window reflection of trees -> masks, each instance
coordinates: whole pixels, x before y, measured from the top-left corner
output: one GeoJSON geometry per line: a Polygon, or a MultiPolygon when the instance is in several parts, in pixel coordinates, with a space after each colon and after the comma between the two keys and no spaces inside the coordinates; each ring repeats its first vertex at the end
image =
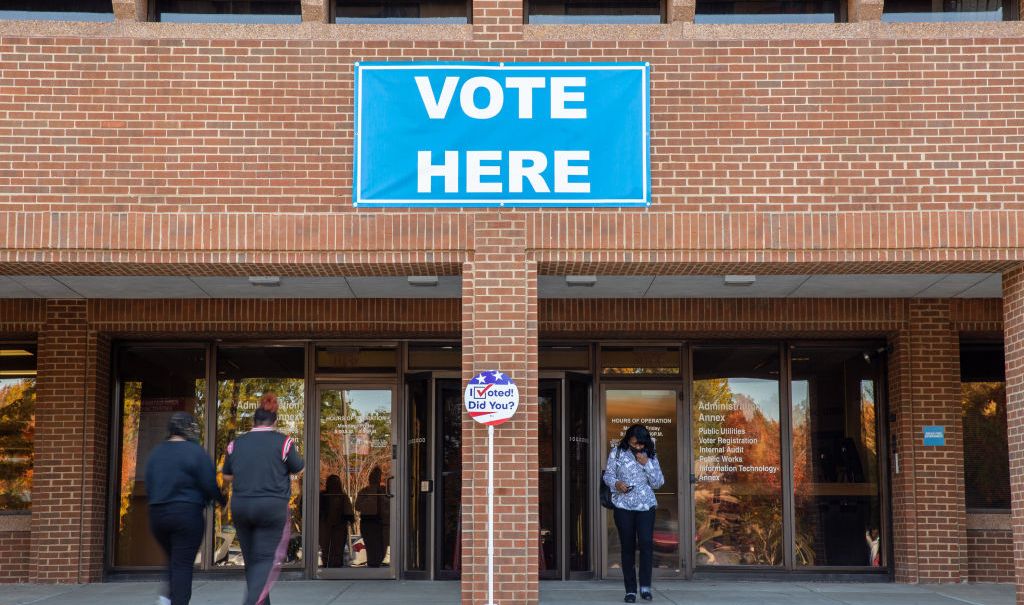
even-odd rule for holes
{"type": "MultiPolygon", "coordinates": [[[[294,440],[299,451],[303,452],[304,408],[304,378],[276,377],[248,377],[218,380],[217,430],[215,439],[216,465],[219,481],[223,485],[221,469],[226,457],[227,445],[238,436],[252,429],[253,415],[262,394],[273,391],[277,396],[279,405],[277,430],[288,435],[294,440]]],[[[219,508],[215,518],[214,561],[215,565],[242,565],[240,549],[231,521],[230,506],[219,508]]],[[[289,546],[285,564],[299,562],[302,558],[301,541],[301,476],[293,477],[289,506],[292,513],[292,542],[289,546]]],[[[230,484],[227,491],[230,499],[230,484]]]]}
{"type": "Polygon", "coordinates": [[[763,404],[731,389],[728,377],[694,381],[694,415],[695,470],[698,477],[712,474],[721,478],[714,481],[698,481],[695,497],[697,563],[703,565],[781,565],[783,553],[783,525],[781,491],[780,425],[777,418],[769,418],[762,410],[763,404]],[[705,473],[709,466],[722,463],[700,459],[700,437],[719,435],[725,428],[743,430],[734,436],[756,438],[756,443],[743,445],[742,465],[774,467],[777,472],[742,471],[705,473]],[[712,410],[733,410],[708,414],[701,421],[700,414],[701,404],[712,410]],[[707,416],[721,416],[720,422],[707,416]]]}
{"type": "Polygon", "coordinates": [[[34,418],[36,383],[35,378],[0,379],[0,511],[28,511],[31,505],[31,489],[33,473],[33,444],[35,423],[34,418]]]}
{"type": "MultiPolygon", "coordinates": [[[[370,410],[362,409],[358,400],[360,391],[338,390],[326,390],[321,397],[320,450],[320,484],[322,489],[328,476],[335,474],[341,477],[345,493],[355,502],[358,494],[368,488],[376,492],[384,493],[384,486],[369,486],[370,474],[375,467],[380,467],[384,481],[392,476],[391,461],[391,405],[370,410]]],[[[355,509],[354,535],[361,535],[361,512],[355,509]]]]}

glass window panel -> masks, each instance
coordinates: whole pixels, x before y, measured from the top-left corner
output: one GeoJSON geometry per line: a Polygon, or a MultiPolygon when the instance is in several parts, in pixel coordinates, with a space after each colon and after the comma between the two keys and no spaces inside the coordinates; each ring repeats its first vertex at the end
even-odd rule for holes
{"type": "Polygon", "coordinates": [[[590,369],[590,351],[588,346],[568,346],[554,345],[552,346],[540,346],[539,351],[539,369],[544,370],[581,370],[585,371],[590,369]]]}
{"type": "Polygon", "coordinates": [[[585,23],[616,23],[629,24],[662,23],[662,5],[660,0],[530,0],[528,22],[532,24],[585,23]]]}
{"type": "Polygon", "coordinates": [[[411,571],[426,571],[428,559],[429,503],[432,494],[424,489],[423,482],[431,480],[430,463],[430,452],[434,442],[430,428],[430,416],[431,400],[429,391],[431,383],[430,378],[419,378],[408,382],[407,387],[409,395],[408,434],[407,451],[409,472],[408,483],[408,530],[406,538],[406,568],[411,571]]]}
{"type": "Polygon", "coordinates": [[[671,376],[680,374],[681,362],[681,351],[679,347],[654,347],[602,347],[600,355],[603,374],[607,376],[671,376]]]}
{"type": "Polygon", "coordinates": [[[461,370],[462,364],[462,355],[461,346],[457,344],[432,344],[410,344],[408,351],[408,365],[411,370],[439,370],[444,369],[461,370]]]}
{"type": "Polygon", "coordinates": [[[1007,18],[1009,5],[1002,0],[886,0],[883,9],[882,22],[952,22],[975,21],[1001,21],[1007,18]]]}
{"type": "Polygon", "coordinates": [[[742,347],[695,347],[693,354],[694,380],[692,410],[694,465],[697,480],[694,499],[695,509],[697,565],[752,565],[777,566],[782,564],[783,546],[781,475],[779,364],[778,348],[742,347]]]}
{"type": "Polygon", "coordinates": [[[393,394],[390,389],[366,388],[362,389],[327,389],[321,393],[320,459],[321,495],[320,544],[320,567],[376,568],[390,566],[391,504],[390,487],[392,478],[392,432],[393,394]]]}
{"type": "Polygon", "coordinates": [[[334,373],[339,374],[362,373],[396,373],[398,364],[398,350],[393,347],[332,346],[316,349],[317,373],[334,373]]]}
{"type": "Polygon", "coordinates": [[[964,466],[967,508],[972,509],[1010,510],[1010,490],[1004,355],[1002,344],[966,343],[961,346],[961,386],[964,439],[964,466]]]}
{"type": "Polygon", "coordinates": [[[34,419],[36,384],[36,346],[31,344],[0,343],[0,512],[28,512],[31,508],[31,492],[33,472],[34,442],[34,419]]]}
{"type": "MultiPolygon", "coordinates": [[[[279,404],[277,430],[290,436],[294,441],[299,452],[304,455],[304,400],[305,394],[304,347],[222,347],[217,350],[217,406],[215,455],[219,481],[228,445],[235,437],[252,429],[253,415],[263,394],[271,391],[277,395],[279,404]]],[[[242,566],[241,552],[231,519],[230,506],[216,509],[214,532],[214,566],[242,566]]],[[[290,506],[292,513],[291,538],[288,545],[284,565],[289,566],[300,566],[303,558],[302,513],[301,495],[302,475],[292,477],[292,491],[290,506]]]]}
{"type": "Polygon", "coordinates": [[[156,0],[155,20],[165,22],[210,23],[301,23],[301,9],[300,0],[156,0]]]}
{"type": "Polygon", "coordinates": [[[793,480],[795,498],[795,554],[799,566],[886,566],[885,549],[881,547],[883,531],[879,474],[877,381],[879,358],[859,348],[808,347],[793,349],[792,356],[793,480]]]}
{"type": "Polygon", "coordinates": [[[754,24],[777,23],[830,23],[839,21],[839,0],[698,0],[696,5],[695,24],[754,24]]]}
{"type": "Polygon", "coordinates": [[[566,468],[568,473],[569,493],[567,526],[570,571],[591,571],[589,552],[589,533],[590,529],[589,496],[591,492],[589,411],[590,407],[590,384],[578,379],[568,379],[567,436],[568,440],[566,468]]]}
{"type": "Polygon", "coordinates": [[[177,348],[140,348],[122,348],[118,353],[117,366],[121,416],[120,457],[117,522],[114,540],[114,566],[125,567],[163,565],[165,561],[161,550],[149,531],[148,503],[143,474],[148,456],[152,449],[167,437],[166,427],[170,417],[176,410],[192,413],[203,428],[206,411],[206,351],[203,347],[177,348]]]}
{"type": "Polygon", "coordinates": [[[558,513],[557,464],[558,429],[557,414],[559,389],[557,383],[545,381],[540,386],[538,402],[539,427],[538,434],[538,460],[540,469],[539,502],[540,532],[540,546],[539,559],[541,571],[557,571],[558,530],[557,519],[558,513]]]}
{"type": "MultiPolygon", "coordinates": [[[[605,390],[606,406],[606,434],[608,438],[603,455],[602,465],[612,447],[617,446],[628,427],[634,424],[643,424],[650,432],[656,446],[656,454],[665,478],[665,484],[655,492],[658,504],[653,535],[654,541],[653,568],[675,571],[680,570],[680,525],[678,515],[679,498],[676,491],[678,483],[677,454],[678,432],[677,412],[678,391],[670,389],[637,389],[618,388],[605,390]]],[[[605,513],[608,550],[608,563],[611,569],[621,569],[621,547],[611,511],[607,509],[605,513]]]]}
{"type": "Polygon", "coordinates": [[[51,20],[74,21],[97,21],[102,22],[114,20],[111,0],[0,0],[0,20],[51,20]]]}
{"type": "Polygon", "coordinates": [[[335,23],[373,23],[377,22],[398,23],[441,23],[464,24],[469,22],[469,4],[464,0],[358,0],[354,1],[340,0],[335,3],[335,23]]]}
{"type": "Polygon", "coordinates": [[[439,407],[442,427],[439,437],[441,441],[441,504],[440,523],[442,529],[440,551],[441,560],[439,568],[443,572],[461,572],[461,499],[462,477],[461,435],[463,406],[461,386],[457,383],[446,382],[440,384],[438,388],[439,407]]]}

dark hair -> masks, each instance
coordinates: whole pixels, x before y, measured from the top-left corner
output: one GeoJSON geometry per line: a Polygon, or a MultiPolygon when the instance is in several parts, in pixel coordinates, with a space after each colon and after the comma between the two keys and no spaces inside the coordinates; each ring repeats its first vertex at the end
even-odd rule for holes
{"type": "Polygon", "coordinates": [[[268,426],[277,421],[277,413],[269,411],[261,407],[256,409],[253,416],[253,422],[254,426],[268,426]]]}
{"type": "Polygon", "coordinates": [[[341,478],[336,474],[332,474],[326,479],[325,492],[329,494],[344,494],[341,478]]]}
{"type": "Polygon", "coordinates": [[[644,451],[649,458],[656,458],[655,444],[648,430],[642,425],[636,424],[629,427],[618,445],[619,449],[624,450],[629,450],[629,442],[631,437],[636,437],[637,441],[644,445],[644,451]]]}
{"type": "Polygon", "coordinates": [[[199,437],[199,428],[195,419],[191,414],[181,411],[173,413],[169,419],[168,428],[169,437],[180,437],[190,441],[198,441],[199,437]]]}

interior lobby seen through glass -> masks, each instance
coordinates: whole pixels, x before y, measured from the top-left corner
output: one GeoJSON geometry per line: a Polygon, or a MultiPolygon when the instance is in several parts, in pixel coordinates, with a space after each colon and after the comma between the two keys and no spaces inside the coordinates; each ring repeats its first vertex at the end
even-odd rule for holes
{"type": "Polygon", "coordinates": [[[445,24],[464,24],[469,23],[470,3],[466,0],[336,0],[334,7],[335,23],[422,23],[445,24]]]}
{"type": "Polygon", "coordinates": [[[964,477],[967,508],[972,510],[1009,512],[1010,508],[1010,484],[1004,349],[1002,343],[966,342],[961,344],[960,355],[962,419],[964,435],[964,477]]]}
{"type": "Polygon", "coordinates": [[[13,20],[21,19],[30,20],[92,21],[113,21],[114,17],[111,0],[0,0],[0,19],[13,20]]]}
{"type": "Polygon", "coordinates": [[[151,13],[154,20],[164,22],[215,23],[301,23],[301,7],[300,0],[154,0],[154,9],[151,13]]]}
{"type": "MultiPolygon", "coordinates": [[[[117,389],[120,399],[120,470],[118,477],[113,563],[117,567],[143,567],[163,565],[166,558],[149,530],[149,508],[144,476],[144,470],[151,451],[166,438],[169,418],[174,412],[183,411],[192,414],[201,428],[206,426],[207,411],[206,350],[203,346],[121,348],[116,357],[117,389]]],[[[200,443],[206,444],[205,431],[200,430],[200,443]]]]}
{"type": "Polygon", "coordinates": [[[794,550],[797,565],[808,567],[885,567],[886,549],[882,548],[885,527],[881,505],[879,438],[880,379],[884,360],[884,343],[859,347],[807,346],[792,349],[792,380],[791,384],[793,477],[795,511],[794,550]]]}
{"type": "Polygon", "coordinates": [[[841,3],[837,0],[696,0],[695,24],[770,24],[793,23],[831,23],[841,21],[841,3]]]}
{"type": "Polygon", "coordinates": [[[885,0],[881,21],[885,22],[930,22],[1001,21],[1005,19],[1012,19],[1013,8],[1005,0],[885,0]]]}
{"type": "Polygon", "coordinates": [[[662,22],[664,13],[661,0],[529,0],[527,4],[527,22],[533,24],[564,24],[568,23],[583,24],[654,24],[662,22]]]}

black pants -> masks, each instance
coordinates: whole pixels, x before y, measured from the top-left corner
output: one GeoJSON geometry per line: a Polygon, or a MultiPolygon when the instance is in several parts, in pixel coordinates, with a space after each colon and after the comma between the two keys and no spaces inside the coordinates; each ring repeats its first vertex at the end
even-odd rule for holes
{"type": "Polygon", "coordinates": [[[383,561],[387,547],[387,534],[389,526],[385,525],[380,518],[363,518],[360,523],[361,537],[362,537],[366,548],[367,562],[367,567],[380,567],[383,561]]]}
{"type": "Polygon", "coordinates": [[[635,511],[616,508],[614,512],[614,519],[618,532],[622,550],[621,559],[626,594],[637,592],[637,578],[635,552],[639,546],[640,555],[639,568],[640,586],[651,588],[653,560],[653,531],[655,516],[655,508],[645,511],[635,511]]]}
{"type": "Polygon", "coordinates": [[[239,541],[245,565],[245,574],[247,587],[244,605],[270,605],[270,589],[277,576],[287,551],[289,536],[289,520],[288,500],[279,498],[247,498],[233,497],[231,507],[232,517],[239,541]]]}
{"type": "Polygon", "coordinates": [[[204,534],[203,505],[180,502],[152,505],[149,510],[150,530],[168,558],[167,579],[168,597],[173,605],[189,605],[192,591],[192,582],[194,563],[204,534]]]}

